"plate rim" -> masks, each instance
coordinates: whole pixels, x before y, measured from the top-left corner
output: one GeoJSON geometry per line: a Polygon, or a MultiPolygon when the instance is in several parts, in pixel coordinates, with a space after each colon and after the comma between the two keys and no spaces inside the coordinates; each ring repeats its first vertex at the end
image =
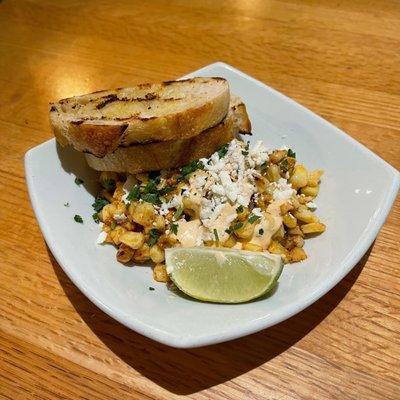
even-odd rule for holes
{"type": "Polygon", "coordinates": [[[239,330],[230,330],[213,334],[204,334],[200,336],[176,336],[166,331],[158,329],[131,316],[129,320],[113,308],[109,307],[86,285],[69,268],[56,241],[51,236],[48,230],[45,217],[40,210],[34,187],[33,176],[29,173],[31,160],[34,154],[52,145],[54,138],[48,140],[28,150],[24,156],[25,176],[32,207],[41,231],[48,246],[59,265],[74,284],[93,303],[109,316],[138,333],[165,345],[177,348],[195,348],[219,343],[245,336],[273,326],[297,314],[312,304],[327,293],[353,269],[363,256],[376,238],[386,219],[396,198],[400,183],[400,173],[392,166],[365,146],[326,120],[282,93],[226,63],[218,61],[205,66],[181,78],[185,78],[190,75],[206,73],[210,68],[217,67],[224,68],[257,85],[279,97],[299,109],[333,128],[354,146],[358,147],[365,155],[379,163],[390,174],[391,184],[384,202],[375,219],[375,224],[361,236],[357,246],[350,251],[340,265],[341,267],[324,283],[294,304],[289,304],[283,307],[278,315],[269,316],[266,322],[267,316],[249,321],[239,330]]]}

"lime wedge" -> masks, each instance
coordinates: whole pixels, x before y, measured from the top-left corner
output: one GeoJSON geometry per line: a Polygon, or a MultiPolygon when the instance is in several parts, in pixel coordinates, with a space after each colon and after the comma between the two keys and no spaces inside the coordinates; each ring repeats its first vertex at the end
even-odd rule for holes
{"type": "Polygon", "coordinates": [[[168,248],[166,252],[166,263],[167,273],[175,284],[181,291],[198,300],[221,303],[239,303],[248,301],[261,296],[273,288],[282,271],[283,265],[281,256],[274,254],[227,249],[205,248],[168,248]]]}

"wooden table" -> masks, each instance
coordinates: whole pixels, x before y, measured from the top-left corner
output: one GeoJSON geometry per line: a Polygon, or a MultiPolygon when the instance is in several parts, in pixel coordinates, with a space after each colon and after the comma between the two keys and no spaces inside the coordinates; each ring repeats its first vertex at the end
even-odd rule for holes
{"type": "Polygon", "coordinates": [[[346,131],[397,168],[400,164],[400,5],[398,1],[364,0],[276,0],[194,1],[107,2],[101,1],[19,1],[5,0],[0,2],[0,186],[0,399],[172,399],[184,396],[197,399],[399,399],[400,370],[399,323],[400,299],[399,200],[395,205],[376,241],[363,259],[345,279],[319,301],[298,315],[268,330],[224,344],[188,351],[173,349],[153,342],[129,330],[103,313],[81,294],[58,266],[45,244],[30,206],[24,179],[23,156],[27,150],[51,137],[47,119],[49,101],[102,88],[125,86],[140,82],[172,79],[216,60],[226,61],[290,96],[346,131]]]}

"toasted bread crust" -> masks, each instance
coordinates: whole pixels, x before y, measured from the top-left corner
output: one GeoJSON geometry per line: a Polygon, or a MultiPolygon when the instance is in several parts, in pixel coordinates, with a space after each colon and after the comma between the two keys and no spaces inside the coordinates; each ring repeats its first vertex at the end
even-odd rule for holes
{"type": "Polygon", "coordinates": [[[229,105],[229,87],[227,81],[222,78],[194,78],[181,81],[170,81],[159,84],[144,84],[131,88],[121,88],[111,91],[101,91],[61,100],[57,103],[52,104],[50,110],[50,122],[57,140],[63,145],[71,143],[77,151],[87,151],[97,156],[102,157],[112,152],[120,145],[126,145],[156,141],[180,140],[195,136],[207,129],[216,125],[225,118],[229,105]],[[120,109],[134,110],[128,116],[126,110],[121,113],[120,109]]]}
{"type": "Polygon", "coordinates": [[[235,138],[238,133],[251,134],[251,127],[246,110],[245,105],[236,97],[232,99],[230,110],[227,116],[221,123],[214,127],[206,130],[198,135],[188,139],[176,140],[146,144],[132,145],[128,147],[120,147],[111,154],[109,154],[102,158],[99,158],[91,154],[86,154],[86,158],[89,165],[96,170],[105,171],[136,173],[155,170],[176,168],[201,158],[208,157],[217,150],[224,144],[235,138]]]}

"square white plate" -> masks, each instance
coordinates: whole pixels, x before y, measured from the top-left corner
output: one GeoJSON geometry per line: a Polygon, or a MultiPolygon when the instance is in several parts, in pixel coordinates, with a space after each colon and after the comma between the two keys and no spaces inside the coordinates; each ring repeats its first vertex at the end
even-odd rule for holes
{"type": "Polygon", "coordinates": [[[386,218],[399,188],[399,173],[384,161],[340,130],[295,102],[258,81],[223,63],[215,63],[192,73],[188,76],[220,76],[228,79],[232,92],[242,97],[247,106],[254,132],[252,141],[262,139],[270,149],[287,145],[296,151],[298,160],[310,168],[323,168],[325,172],[317,201],[318,213],[327,226],[327,232],[306,242],[306,250],[309,256],[305,262],[287,266],[282,274],[277,291],[271,297],[244,304],[226,305],[203,303],[183,298],[168,291],[164,284],[153,282],[151,269],[147,267],[126,267],[116,261],[114,247],[95,245],[100,228],[91,219],[93,196],[96,192],[95,173],[87,167],[83,155],[70,149],[59,149],[53,139],[28,151],[25,158],[26,177],[33,207],[47,243],[58,262],[70,278],[85,295],[105,312],[123,324],[140,333],[155,340],[174,347],[187,348],[212,344],[243,336],[271,326],[301,311],[326,293],[345,276],[369,248],[386,218]],[[79,224],[72,219],[75,214],[81,214],[85,223],[79,224]],[[79,187],[73,182],[76,175],[86,182],[79,187]],[[69,208],[63,205],[69,201],[69,208]],[[151,285],[155,291],[148,290],[151,285]]]}

